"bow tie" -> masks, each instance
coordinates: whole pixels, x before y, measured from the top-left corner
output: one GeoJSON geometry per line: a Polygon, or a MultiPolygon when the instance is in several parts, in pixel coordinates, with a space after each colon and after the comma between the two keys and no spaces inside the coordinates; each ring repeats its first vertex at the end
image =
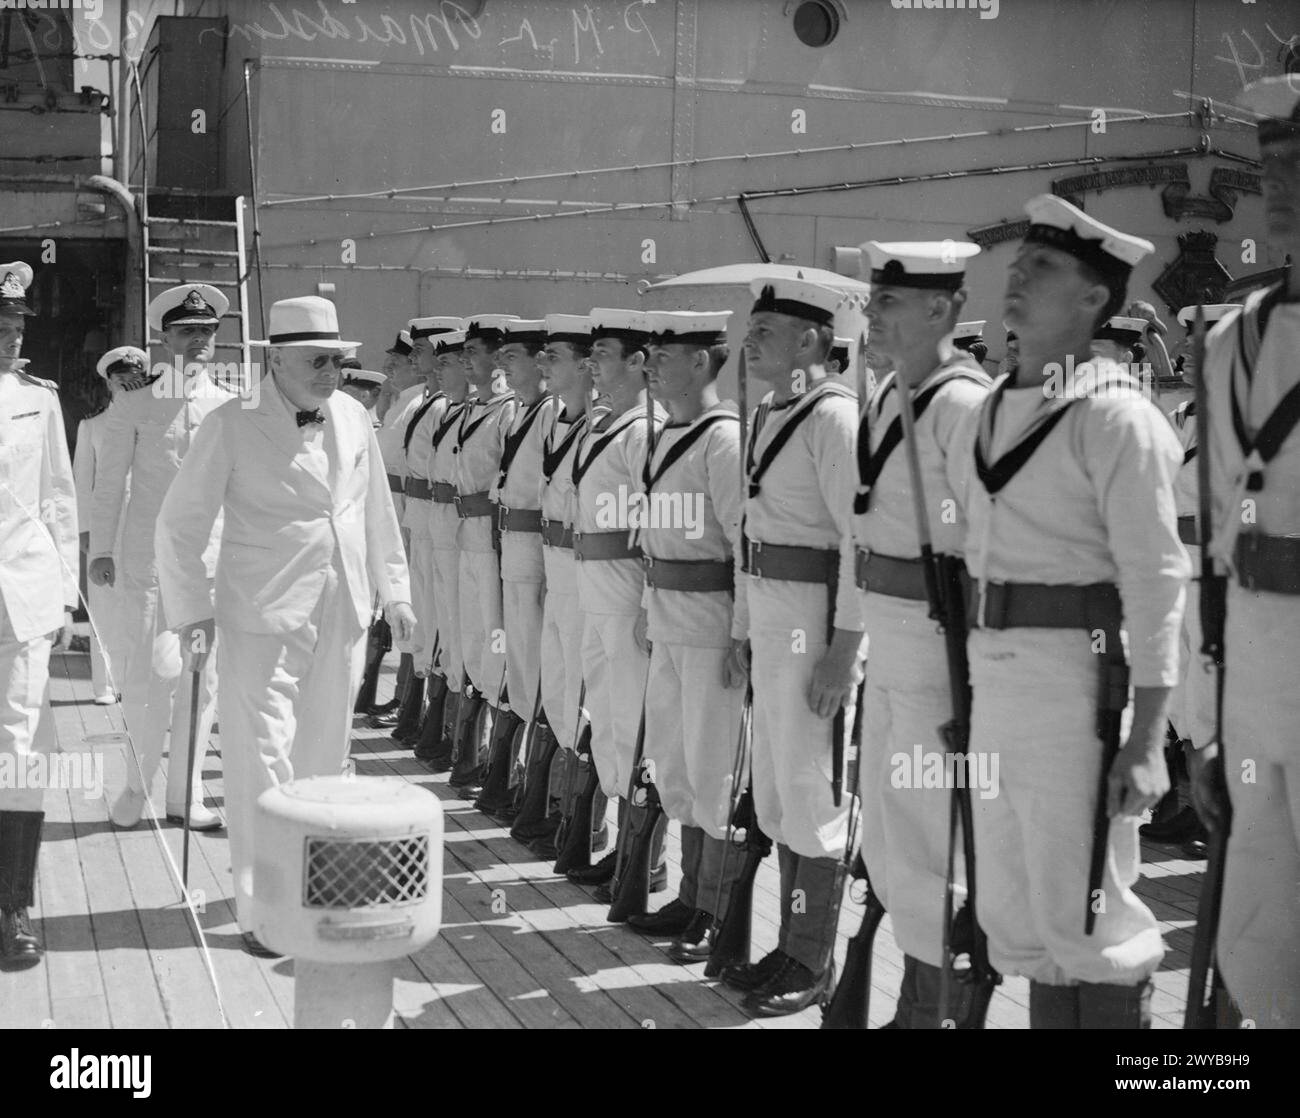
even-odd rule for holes
{"type": "Polygon", "coordinates": [[[306,410],[301,410],[296,413],[296,421],[299,428],[311,424],[325,424],[325,418],[319,408],[308,411],[306,410]]]}

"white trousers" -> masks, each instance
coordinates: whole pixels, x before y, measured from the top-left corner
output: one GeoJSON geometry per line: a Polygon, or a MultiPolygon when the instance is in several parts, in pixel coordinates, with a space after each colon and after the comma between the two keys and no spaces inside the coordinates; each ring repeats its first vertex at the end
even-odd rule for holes
{"type": "Polygon", "coordinates": [[[504,627],[506,636],[505,657],[509,708],[526,721],[531,718],[540,680],[544,585],[539,581],[516,581],[506,580],[501,583],[504,627]]]}
{"type": "Polygon", "coordinates": [[[582,682],[582,658],[583,618],[576,593],[561,593],[548,586],[544,602],[540,669],[544,708],[553,732],[561,748],[571,749],[575,747],[575,728],[579,723],[579,698],[582,682]]]}
{"type": "Polygon", "coordinates": [[[53,739],[52,728],[40,726],[49,683],[49,661],[52,643],[48,635],[24,641],[16,639],[4,601],[0,595],[0,811],[39,811],[43,809],[44,787],[27,787],[28,758],[40,753],[49,753],[53,739]]]}
{"type": "Polygon", "coordinates": [[[1218,937],[1218,953],[1226,985],[1245,1017],[1261,1028],[1300,1028],[1300,691],[1297,687],[1297,665],[1300,661],[1300,598],[1262,592],[1250,593],[1234,586],[1230,589],[1225,643],[1227,662],[1224,708],[1225,770],[1233,811],[1218,937]]]}
{"type": "MultiPolygon", "coordinates": [[[[166,808],[182,810],[186,807],[184,789],[190,714],[191,687],[188,673],[184,673],[184,653],[177,633],[167,628],[156,579],[146,583],[128,578],[123,581],[119,608],[125,651],[122,684],[122,712],[133,750],[127,757],[127,786],[136,791],[150,791],[170,734],[174,727],[167,779],[166,808]]],[[[217,675],[215,658],[209,656],[200,684],[193,800],[201,803],[201,776],[214,718],[217,675]]]]}
{"type": "Polygon", "coordinates": [[[646,698],[646,731],[645,754],[654,764],[653,778],[667,816],[685,826],[702,828],[713,839],[726,839],[732,792],[732,773],[744,699],[744,688],[723,687],[723,666],[730,650],[673,645],[661,639],[652,643],[646,698]]]}
{"type": "Polygon", "coordinates": [[[92,687],[95,697],[109,694],[116,695],[122,690],[124,659],[119,632],[120,593],[113,588],[89,583],[87,590],[87,607],[91,622],[90,651],[92,687]]]}
{"type": "Polygon", "coordinates": [[[999,789],[995,797],[973,796],[979,919],[988,936],[991,962],[997,970],[1053,986],[1078,983],[1134,984],[1154,973],[1165,951],[1152,911],[1132,892],[1140,864],[1136,818],[1112,819],[1093,935],[1085,935],[1089,869],[1102,746],[1096,735],[1099,662],[1086,631],[1012,629],[998,632],[976,629],[968,643],[973,693],[971,751],[999,755],[999,789]]]}
{"type": "MultiPolygon", "coordinates": [[[[425,672],[430,668],[438,626],[438,615],[434,590],[434,562],[432,541],[427,532],[411,529],[408,560],[412,609],[418,622],[408,650],[412,654],[415,668],[418,672],[425,672]]],[[[418,517],[418,523],[427,525],[427,518],[422,515],[418,517]]]]}
{"type": "MultiPolygon", "coordinates": [[[[832,786],[832,719],[819,718],[808,706],[807,695],[813,668],[826,651],[827,588],[823,585],[751,578],[749,585],[753,735],[752,764],[755,805],[760,826],[773,840],[805,858],[842,858],[847,837],[850,794],[846,788],[839,807],[834,806],[832,786]]],[[[854,709],[851,705],[844,713],[845,737],[853,723],[854,709]]]]}
{"type": "Polygon", "coordinates": [[[466,671],[475,688],[483,694],[490,705],[496,706],[505,671],[505,636],[499,563],[495,551],[461,550],[459,554],[459,603],[462,647],[466,671]]]}
{"type": "Polygon", "coordinates": [[[353,699],[364,668],[366,630],[358,625],[336,569],[331,569],[316,608],[305,626],[285,634],[254,634],[226,628],[219,630],[218,654],[223,682],[219,699],[226,806],[237,913],[241,931],[252,931],[252,896],[259,865],[276,858],[279,852],[252,849],[257,796],[270,787],[295,778],[339,774],[344,768],[349,754],[353,699]]]}
{"type": "Polygon", "coordinates": [[[633,636],[635,615],[584,614],[582,648],[582,670],[586,685],[586,705],[591,721],[593,755],[602,790],[609,799],[625,796],[631,779],[637,736],[645,693],[648,658],[637,646],[633,636]]]}
{"type": "MultiPolygon", "coordinates": [[[[942,928],[952,789],[948,786],[926,786],[926,770],[915,771],[916,746],[928,763],[941,762],[946,750],[938,730],[951,718],[951,696],[943,637],[936,634],[925,603],[874,594],[863,596],[872,648],[866,675],[859,774],[862,803],[862,851],[874,890],[890,915],[894,938],[904,953],[933,966],[942,965],[942,928]]],[[[958,848],[955,869],[954,912],[965,899],[964,868],[958,848]]],[[[972,799],[981,793],[972,787],[972,799]]]]}
{"type": "Polygon", "coordinates": [[[434,609],[439,619],[439,659],[449,690],[459,694],[465,669],[460,620],[460,551],[454,547],[432,547],[430,552],[434,609]]]}

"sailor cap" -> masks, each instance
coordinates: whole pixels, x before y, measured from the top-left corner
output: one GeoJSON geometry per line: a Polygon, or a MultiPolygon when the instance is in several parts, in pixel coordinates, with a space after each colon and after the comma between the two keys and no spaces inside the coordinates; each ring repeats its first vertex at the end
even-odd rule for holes
{"type": "Polygon", "coordinates": [[[344,385],[351,383],[357,383],[369,386],[378,387],[385,383],[388,378],[386,374],[378,371],[363,369],[359,367],[351,367],[345,362],[342,372],[342,381],[344,385]]]}
{"type": "Polygon", "coordinates": [[[621,308],[593,308],[590,312],[592,342],[604,338],[612,338],[638,345],[644,344],[648,339],[649,331],[646,312],[621,308]]]}
{"type": "Polygon", "coordinates": [[[30,266],[24,262],[17,261],[0,265],[0,312],[30,316],[36,314],[26,303],[26,293],[33,280],[33,272],[30,266]]]}
{"type": "Polygon", "coordinates": [[[1119,231],[1089,216],[1064,199],[1050,194],[1041,194],[1031,199],[1024,207],[1031,221],[1024,239],[1026,243],[1043,244],[1070,254],[1110,279],[1127,279],[1134,265],[1155,250],[1151,242],[1119,231]]]}
{"type": "Polygon", "coordinates": [[[459,317],[451,316],[430,316],[414,318],[407,322],[411,340],[414,341],[452,331],[465,329],[465,320],[459,317]]]}
{"type": "Polygon", "coordinates": [[[546,323],[544,319],[535,320],[518,318],[508,321],[504,326],[504,344],[517,343],[528,345],[542,345],[546,339],[546,323]]]}
{"type": "Polygon", "coordinates": [[[749,284],[755,301],[751,308],[751,314],[769,312],[781,314],[823,325],[832,324],[836,310],[846,298],[841,292],[800,278],[759,277],[749,284]]]}
{"type": "MultiPolygon", "coordinates": [[[[1240,308],[1243,304],[1235,303],[1209,304],[1202,307],[1206,323],[1215,323],[1232,311],[1240,308]]],[[[1177,317],[1179,323],[1189,330],[1193,328],[1195,318],[1196,304],[1186,306],[1179,310],[1177,317]]]]}
{"type": "Polygon", "coordinates": [[[1110,318],[1098,328],[1094,334],[1094,340],[1111,340],[1127,347],[1141,339],[1148,325],[1148,320],[1141,318],[1118,315],[1110,318]]]}
{"type": "Polygon", "coordinates": [[[170,288],[161,293],[150,302],[148,309],[148,322],[152,329],[161,330],[180,325],[204,325],[217,326],[230,307],[229,300],[220,290],[208,284],[194,283],[170,288]]]}
{"type": "Polygon", "coordinates": [[[466,330],[455,330],[438,335],[433,341],[435,355],[451,354],[462,351],[466,340],[466,330]]]}
{"type": "Polygon", "coordinates": [[[388,348],[385,352],[389,354],[400,356],[408,356],[412,353],[411,336],[408,330],[403,329],[399,332],[393,345],[388,348]]]}
{"type": "Polygon", "coordinates": [[[467,317],[465,327],[466,341],[476,338],[481,338],[487,341],[499,344],[503,338],[507,323],[517,320],[518,316],[505,314],[478,314],[467,317]]]}
{"type": "Polygon", "coordinates": [[[658,311],[646,313],[646,324],[651,336],[651,344],[660,345],[682,344],[705,347],[725,344],[731,311],[709,312],[658,311]]]}
{"type": "Polygon", "coordinates": [[[870,272],[862,276],[874,286],[908,287],[955,291],[963,286],[966,262],[980,252],[979,246],[971,242],[946,240],[921,242],[866,242],[860,246],[863,256],[863,272],[870,263],[870,272]]]}
{"type": "Polygon", "coordinates": [[[592,326],[590,316],[565,314],[548,314],[544,319],[547,338],[552,341],[566,341],[579,344],[590,343],[592,326]]]}
{"type": "Polygon", "coordinates": [[[149,359],[144,351],[136,347],[125,345],[109,350],[97,361],[96,370],[98,375],[107,379],[110,375],[120,372],[147,372],[149,368],[149,359]]]}
{"type": "Polygon", "coordinates": [[[1241,99],[1251,116],[1257,118],[1258,143],[1262,145],[1300,138],[1300,74],[1293,73],[1265,78],[1251,84],[1241,93],[1241,99]]]}
{"type": "Polygon", "coordinates": [[[984,330],[987,320],[973,321],[958,323],[954,329],[953,344],[961,348],[979,341],[984,341],[984,330]]]}

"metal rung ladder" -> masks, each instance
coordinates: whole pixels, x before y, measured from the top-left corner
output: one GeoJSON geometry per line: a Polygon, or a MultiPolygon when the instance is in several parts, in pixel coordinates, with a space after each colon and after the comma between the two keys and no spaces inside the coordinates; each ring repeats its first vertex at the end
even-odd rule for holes
{"type": "MultiPolygon", "coordinates": [[[[218,331],[217,350],[238,351],[240,367],[238,382],[234,383],[228,373],[219,373],[218,378],[234,388],[247,391],[251,386],[251,333],[248,294],[248,269],[244,225],[244,198],[234,198],[234,221],[146,216],[144,220],[144,263],[146,300],[150,300],[167,288],[187,283],[205,283],[222,290],[230,300],[231,305],[218,331]],[[165,266],[167,274],[155,274],[154,265],[165,266]],[[234,332],[228,332],[224,325],[228,320],[236,326],[234,332]]],[[[161,345],[159,338],[149,338],[149,345],[161,345]]]]}

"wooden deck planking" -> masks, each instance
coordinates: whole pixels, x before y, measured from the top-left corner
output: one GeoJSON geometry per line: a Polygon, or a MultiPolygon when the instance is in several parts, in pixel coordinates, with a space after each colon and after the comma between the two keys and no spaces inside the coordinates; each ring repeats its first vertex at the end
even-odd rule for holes
{"type": "MultiPolygon", "coordinates": [[[[352,745],[359,772],[393,774],[428,788],[443,801],[446,825],[444,923],[440,938],[396,968],[395,999],[398,1026],[412,1028],[602,1028],[669,1027],[816,1028],[821,1016],[815,1008],[792,1017],[752,1022],[739,1008],[740,994],[702,979],[702,964],[683,968],[666,958],[667,939],[652,940],[604,920],[605,908],[508,837],[508,829],[476,812],[381,731],[358,728],[352,745]]],[[[216,994],[160,842],[148,823],[125,835],[108,828],[106,801],[61,792],[47,796],[48,838],[42,860],[39,908],[49,951],[44,966],[0,977],[0,1025],[110,1023],[115,1027],[211,1027],[220,1023],[216,994]]],[[[292,961],[255,960],[237,949],[227,842],[223,834],[194,837],[190,882],[207,900],[201,919],[231,1027],[284,1027],[292,1017],[292,961]]],[[[1135,890],[1156,912],[1169,949],[1152,998],[1156,1027],[1179,1027],[1187,982],[1186,965],[1203,864],[1182,859],[1170,848],[1144,847],[1144,873],[1135,890]]],[[[65,750],[121,730],[120,710],[91,704],[86,657],[56,656],[52,665],[56,733],[65,750]]],[[[885,920],[874,946],[871,1019],[876,1027],[891,1017],[903,963],[885,920]]],[[[755,887],[754,958],[774,947],[780,915],[775,858],[761,865],[755,887]]],[[[989,1011],[989,1028],[1026,1027],[1028,982],[1010,977],[998,988],[989,1011]]],[[[652,908],[667,903],[680,881],[680,850],[675,826],[669,836],[670,890],[652,898],[652,908]]],[[[837,962],[860,921],[862,908],[846,900],[838,926],[837,962]]],[[[120,788],[125,758],[106,746],[108,789],[120,788]]],[[[207,763],[208,793],[221,803],[220,769],[211,755],[207,763]]],[[[180,829],[165,825],[161,837],[179,864],[180,829]]],[[[392,670],[381,681],[381,694],[392,694],[392,670]]]]}

